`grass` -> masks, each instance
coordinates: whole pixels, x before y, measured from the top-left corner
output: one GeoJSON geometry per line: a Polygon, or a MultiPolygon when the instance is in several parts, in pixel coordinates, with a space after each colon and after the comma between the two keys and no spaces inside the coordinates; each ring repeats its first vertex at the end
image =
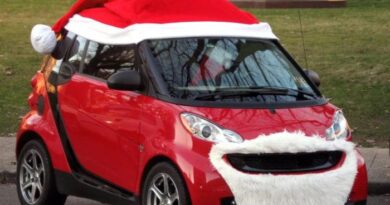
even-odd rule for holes
{"type": "MultiPolygon", "coordinates": [[[[302,66],[315,70],[322,76],[321,90],[334,104],[343,109],[354,131],[355,141],[365,146],[378,146],[385,147],[390,137],[390,6],[390,0],[348,0],[348,8],[336,9],[251,9],[250,11],[259,17],[262,21],[269,22],[284,45],[302,66]],[[299,17],[299,13],[301,17],[302,31],[299,17]]],[[[30,79],[39,67],[41,57],[32,50],[29,41],[29,34],[33,25],[39,23],[51,24],[66,11],[74,1],[68,0],[55,1],[41,0],[1,0],[0,5],[0,112],[0,134],[5,135],[16,131],[19,119],[28,109],[26,103],[27,96],[31,89],[29,83],[30,79]]]]}
{"type": "Polygon", "coordinates": [[[54,1],[42,0],[1,0],[0,3],[0,114],[0,136],[7,135],[16,132],[20,117],[27,112],[28,108],[26,101],[29,93],[31,91],[30,80],[39,67],[41,60],[41,56],[35,53],[32,49],[29,40],[30,31],[33,26],[38,23],[53,24],[56,19],[60,17],[73,2],[69,0],[54,1]]]}
{"type": "Polygon", "coordinates": [[[263,10],[249,10],[265,22],[269,22],[273,27],[274,32],[278,35],[282,42],[302,66],[315,70],[320,74],[322,81],[321,90],[326,97],[331,98],[332,103],[343,109],[354,132],[354,140],[365,146],[387,146],[390,138],[390,21],[390,0],[349,0],[348,7],[343,9],[315,9],[263,10]],[[301,26],[299,18],[302,23],[302,31],[301,26]]]}

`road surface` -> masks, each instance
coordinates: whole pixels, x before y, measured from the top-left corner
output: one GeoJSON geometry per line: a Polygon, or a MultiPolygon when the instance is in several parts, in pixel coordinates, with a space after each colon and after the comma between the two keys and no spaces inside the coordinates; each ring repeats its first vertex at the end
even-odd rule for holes
{"type": "MultiPolygon", "coordinates": [[[[11,184],[2,184],[4,185],[0,185],[0,204],[3,205],[19,205],[19,203],[17,197],[16,189],[15,185],[11,184]]],[[[390,193],[389,195],[375,196],[370,196],[368,201],[368,205],[390,205],[390,193]]],[[[70,197],[67,201],[66,205],[102,205],[102,203],[97,202],[85,199],[82,199],[74,197],[70,197]]]]}

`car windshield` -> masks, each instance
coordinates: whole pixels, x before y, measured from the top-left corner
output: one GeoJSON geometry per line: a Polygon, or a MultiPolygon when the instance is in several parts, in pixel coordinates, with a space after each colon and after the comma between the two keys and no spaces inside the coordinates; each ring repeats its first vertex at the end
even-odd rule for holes
{"type": "Polygon", "coordinates": [[[260,40],[237,38],[185,38],[181,39],[150,40],[146,42],[156,60],[158,73],[160,73],[170,97],[193,100],[199,100],[253,102],[289,102],[303,100],[312,100],[317,97],[314,91],[296,68],[274,42],[265,40],[260,40]]]}

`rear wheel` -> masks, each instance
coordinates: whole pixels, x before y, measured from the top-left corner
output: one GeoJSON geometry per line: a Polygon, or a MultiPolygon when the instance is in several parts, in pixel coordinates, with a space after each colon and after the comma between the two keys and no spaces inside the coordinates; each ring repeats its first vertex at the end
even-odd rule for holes
{"type": "Polygon", "coordinates": [[[165,162],[155,165],[150,171],[147,176],[143,187],[142,198],[142,205],[189,205],[190,203],[189,197],[184,183],[180,175],[176,169],[170,164],[165,162]]]}
{"type": "Polygon", "coordinates": [[[17,190],[20,201],[22,205],[63,205],[66,200],[66,196],[58,193],[55,184],[54,175],[49,156],[46,150],[40,141],[36,140],[32,140],[25,145],[22,150],[20,154],[18,159],[17,174],[17,190]]]}

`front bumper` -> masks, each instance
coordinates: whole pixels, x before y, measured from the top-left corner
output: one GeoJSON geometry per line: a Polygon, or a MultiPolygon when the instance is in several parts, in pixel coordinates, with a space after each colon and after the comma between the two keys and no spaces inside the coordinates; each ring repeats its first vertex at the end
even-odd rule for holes
{"type": "MultiPolygon", "coordinates": [[[[201,154],[192,152],[186,157],[179,159],[179,166],[184,176],[193,205],[231,205],[235,204],[233,194],[223,177],[218,172],[211,163],[209,158],[201,154]]],[[[358,170],[355,178],[353,187],[346,205],[361,205],[366,204],[365,200],[367,199],[367,174],[364,160],[357,150],[355,153],[358,161],[357,166],[358,170]]]]}

